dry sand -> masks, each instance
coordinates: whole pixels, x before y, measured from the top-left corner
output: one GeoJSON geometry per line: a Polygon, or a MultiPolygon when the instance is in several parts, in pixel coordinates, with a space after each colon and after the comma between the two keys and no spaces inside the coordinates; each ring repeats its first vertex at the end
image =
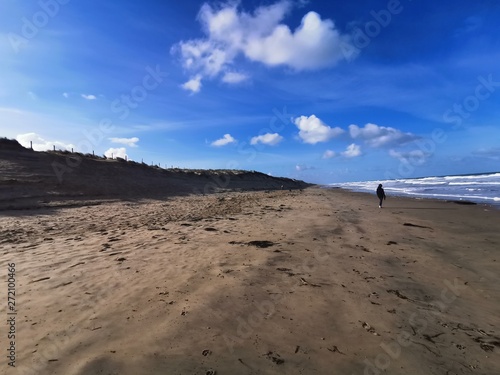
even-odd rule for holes
{"type": "MultiPolygon", "coordinates": [[[[7,263],[16,264],[16,368],[9,368],[3,354],[0,374],[132,374],[500,374],[500,211],[482,206],[464,206],[451,203],[389,197],[383,210],[373,195],[311,188],[301,191],[227,193],[153,200],[105,202],[70,208],[0,211],[0,273],[6,281],[7,263]]],[[[2,325],[0,340],[3,353],[7,353],[7,325],[2,325]]],[[[6,300],[0,313],[6,318],[6,300]]]]}

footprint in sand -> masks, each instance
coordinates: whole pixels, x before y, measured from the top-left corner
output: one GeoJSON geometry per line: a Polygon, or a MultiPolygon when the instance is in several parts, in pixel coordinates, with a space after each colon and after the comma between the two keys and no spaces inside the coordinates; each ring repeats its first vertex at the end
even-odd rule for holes
{"type": "Polygon", "coordinates": [[[265,356],[270,360],[276,364],[279,365],[283,364],[285,362],[284,359],[280,358],[280,355],[277,353],[271,351],[265,354],[265,356]]]}
{"type": "Polygon", "coordinates": [[[369,325],[368,323],[364,322],[362,322],[362,327],[368,332],[373,334],[377,336],[379,336],[381,335],[377,333],[374,328],[369,325]]]}

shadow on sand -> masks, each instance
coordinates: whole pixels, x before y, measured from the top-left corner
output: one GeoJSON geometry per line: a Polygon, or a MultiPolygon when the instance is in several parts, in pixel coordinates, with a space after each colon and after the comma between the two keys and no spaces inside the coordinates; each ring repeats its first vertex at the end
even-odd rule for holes
{"type": "Polygon", "coordinates": [[[392,207],[383,207],[386,209],[398,209],[423,210],[457,210],[457,208],[449,207],[394,207],[390,206],[392,207]]]}

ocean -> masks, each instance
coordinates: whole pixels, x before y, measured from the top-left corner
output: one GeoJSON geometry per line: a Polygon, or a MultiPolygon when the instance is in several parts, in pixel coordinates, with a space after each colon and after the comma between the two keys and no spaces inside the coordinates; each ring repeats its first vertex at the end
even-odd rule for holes
{"type": "Polygon", "coordinates": [[[500,206],[500,172],[479,174],[440,176],[406,179],[336,183],[326,185],[326,187],[337,187],[354,191],[374,193],[379,183],[383,184],[384,189],[388,198],[392,195],[460,201],[468,201],[483,204],[487,204],[500,206]]]}

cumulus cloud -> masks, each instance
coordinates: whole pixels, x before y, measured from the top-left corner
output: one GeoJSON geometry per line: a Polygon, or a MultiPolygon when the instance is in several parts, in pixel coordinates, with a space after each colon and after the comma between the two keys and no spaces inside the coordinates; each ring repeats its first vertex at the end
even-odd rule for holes
{"type": "Polygon", "coordinates": [[[182,88],[193,93],[197,93],[201,90],[202,84],[201,79],[202,81],[202,79],[201,75],[196,75],[196,76],[192,78],[181,86],[182,88]]]}
{"type": "Polygon", "coordinates": [[[95,100],[98,98],[94,95],[90,94],[86,95],[88,94],[81,94],[81,97],[87,100],[95,100]]]}
{"type": "Polygon", "coordinates": [[[201,7],[198,18],[205,36],[204,38],[181,41],[172,48],[172,52],[179,54],[184,67],[191,75],[199,75],[203,78],[213,78],[221,74],[225,80],[243,80],[241,73],[229,74],[238,56],[243,56],[249,60],[269,66],[287,66],[297,71],[318,69],[334,65],[344,58],[344,50],[352,49],[351,36],[340,33],[332,20],[324,19],[317,13],[311,11],[304,15],[300,25],[294,30],[282,22],[295,5],[293,1],[282,0],[273,4],[260,6],[251,13],[241,10],[238,1],[231,1],[218,5],[205,4],[201,7]]]}
{"type": "Polygon", "coordinates": [[[222,138],[215,141],[211,143],[212,146],[219,147],[227,145],[233,143],[237,142],[236,141],[230,134],[225,134],[222,138]]]}
{"type": "Polygon", "coordinates": [[[253,137],[250,142],[252,146],[253,145],[260,143],[268,145],[275,145],[282,141],[283,139],[284,138],[277,133],[266,133],[266,134],[258,136],[253,137]]]}
{"type": "Polygon", "coordinates": [[[33,144],[33,149],[36,151],[42,151],[53,150],[54,145],[57,150],[66,150],[71,151],[72,147],[76,152],[74,144],[53,140],[48,140],[44,139],[41,135],[34,133],[27,133],[25,134],[21,134],[16,137],[16,140],[24,147],[30,148],[30,142],[34,143],[33,144]]]}
{"type": "Polygon", "coordinates": [[[319,14],[311,11],[304,16],[300,26],[294,31],[290,30],[286,25],[281,24],[276,26],[271,34],[255,38],[250,38],[246,47],[245,52],[246,56],[253,60],[272,66],[281,65],[285,65],[297,70],[309,70],[322,68],[333,65],[344,58],[341,46],[348,41],[348,37],[341,35],[331,20],[322,20],[319,14]]]}
{"type": "Polygon", "coordinates": [[[126,148],[122,148],[124,147],[120,148],[110,148],[103,154],[108,158],[115,158],[119,157],[125,159],[127,156],[126,152],[126,148]]]}
{"type": "Polygon", "coordinates": [[[326,150],[323,155],[322,158],[324,159],[328,159],[333,158],[337,156],[337,153],[331,150],[326,150]]]}
{"type": "Polygon", "coordinates": [[[293,120],[295,124],[299,129],[299,137],[306,143],[311,144],[315,144],[321,142],[325,142],[345,132],[339,127],[332,128],[324,123],[317,117],[314,115],[308,116],[301,116],[293,120]]]}
{"type": "Polygon", "coordinates": [[[405,133],[394,128],[379,126],[375,124],[369,123],[362,127],[353,124],[349,126],[349,132],[352,138],[357,139],[355,138],[363,139],[370,147],[380,147],[397,144],[404,144],[419,138],[415,135],[410,133],[405,133]]]}
{"type": "Polygon", "coordinates": [[[131,147],[137,147],[137,142],[139,142],[139,138],[137,137],[134,137],[130,138],[109,138],[109,140],[113,143],[123,144],[128,146],[131,147]]]}
{"type": "Polygon", "coordinates": [[[353,143],[348,146],[345,151],[341,153],[342,155],[343,156],[347,158],[353,158],[361,155],[361,148],[360,146],[353,143]]]}

